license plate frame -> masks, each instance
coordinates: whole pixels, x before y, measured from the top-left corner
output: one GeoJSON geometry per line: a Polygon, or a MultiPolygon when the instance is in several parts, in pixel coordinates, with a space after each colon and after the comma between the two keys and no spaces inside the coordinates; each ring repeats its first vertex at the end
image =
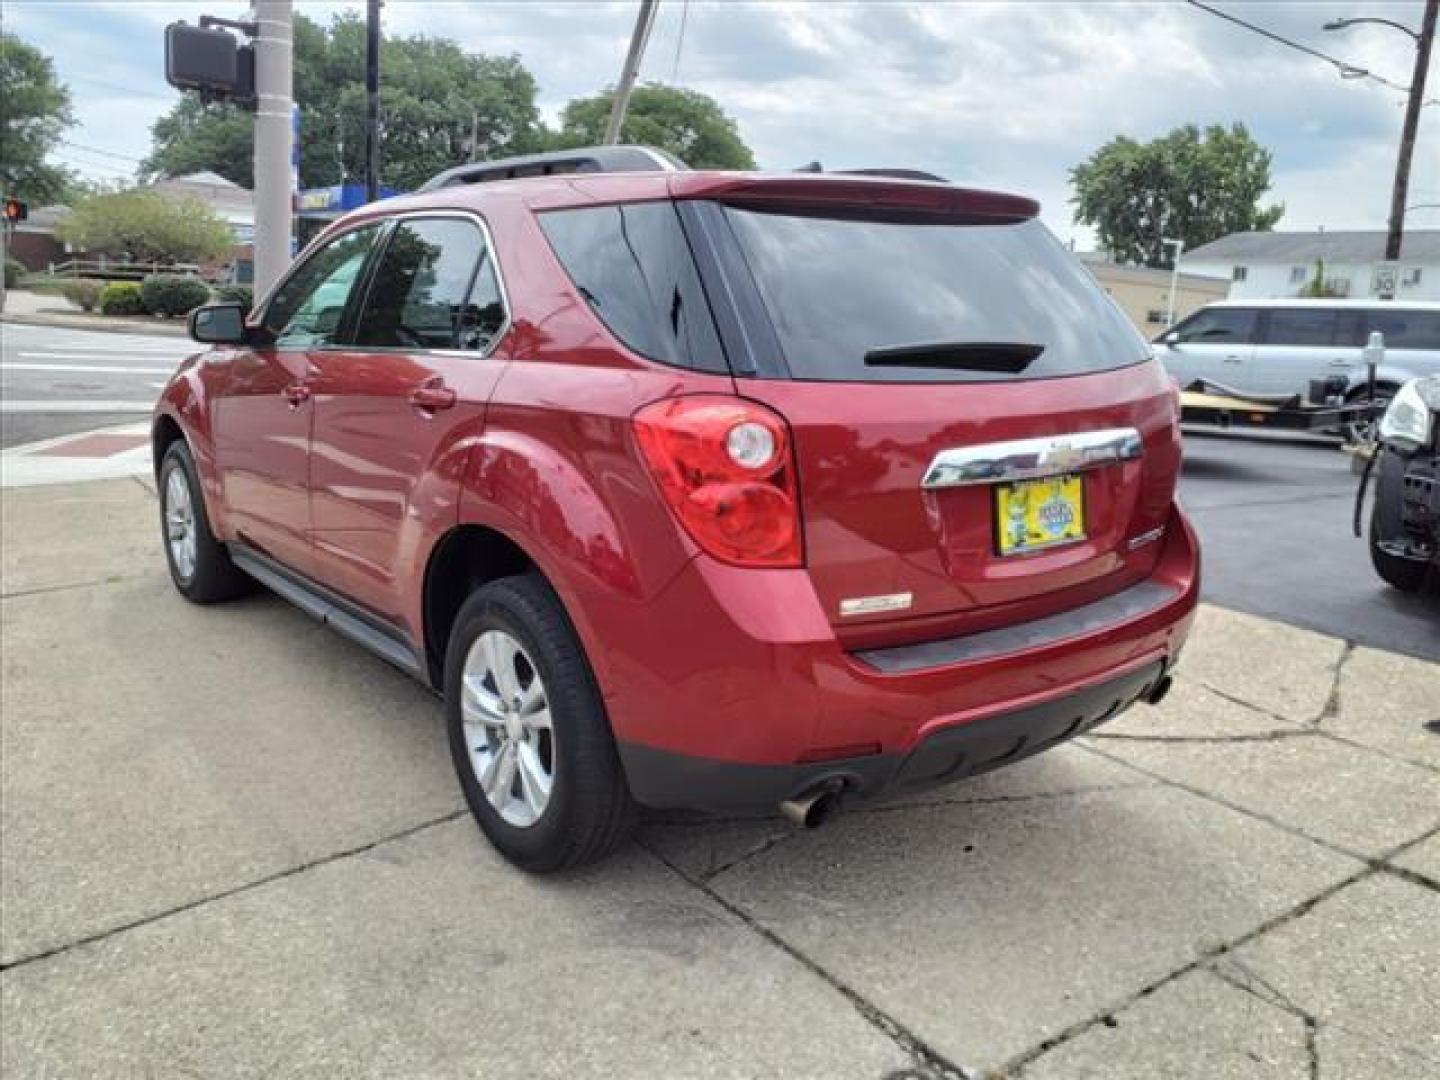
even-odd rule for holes
{"type": "Polygon", "coordinates": [[[1082,473],[1066,473],[1045,477],[1000,482],[993,486],[993,505],[995,550],[1000,557],[1008,558],[1081,542],[1087,538],[1087,513],[1084,478],[1082,473]]]}

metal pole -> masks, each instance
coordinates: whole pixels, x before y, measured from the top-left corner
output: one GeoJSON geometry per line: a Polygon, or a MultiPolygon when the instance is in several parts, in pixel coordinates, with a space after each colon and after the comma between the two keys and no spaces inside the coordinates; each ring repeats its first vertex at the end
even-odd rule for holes
{"type": "Polygon", "coordinates": [[[8,253],[11,225],[8,221],[0,221],[0,313],[4,312],[7,292],[7,287],[3,273],[3,267],[8,257],[8,253]]]}
{"type": "Polygon", "coordinates": [[[1399,260],[1401,254],[1404,212],[1417,128],[1440,5],[1440,0],[1428,0],[1416,44],[1416,61],[1408,99],[1394,181],[1385,256],[1387,261],[1399,260]]]}
{"type": "Polygon", "coordinates": [[[1179,259],[1184,247],[1184,240],[1178,240],[1161,241],[1168,246],[1173,246],[1172,271],[1166,321],[1166,328],[1173,326],[1174,322],[1176,306],[1176,295],[1178,287],[1179,259]]]}
{"type": "Polygon", "coordinates": [[[367,202],[374,202],[379,198],[380,182],[379,91],[380,43],[381,39],[380,16],[381,0],[367,0],[366,69],[366,163],[365,179],[367,202]]]}
{"type": "Polygon", "coordinates": [[[292,0],[253,0],[258,31],[255,41],[255,77],[258,102],[255,117],[254,160],[255,186],[254,287],[257,297],[269,290],[283,274],[291,261],[293,105],[292,0]]]}
{"type": "Polygon", "coordinates": [[[619,83],[616,89],[612,112],[604,135],[603,144],[614,145],[619,142],[621,130],[631,94],[636,80],[658,0],[642,0],[619,83]]]}

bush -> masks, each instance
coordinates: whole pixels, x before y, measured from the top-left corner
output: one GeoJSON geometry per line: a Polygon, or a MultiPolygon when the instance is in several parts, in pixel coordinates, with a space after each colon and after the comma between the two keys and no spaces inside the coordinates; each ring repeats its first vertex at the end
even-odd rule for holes
{"type": "Polygon", "coordinates": [[[156,274],[145,278],[140,287],[141,299],[145,310],[156,316],[171,317],[186,315],[209,300],[210,292],[208,287],[196,277],[176,274],[156,274]]]}
{"type": "Polygon", "coordinates": [[[214,298],[217,302],[242,304],[247,312],[253,307],[253,288],[248,285],[240,285],[233,284],[218,286],[214,291],[214,298]]]}
{"type": "Polygon", "coordinates": [[[60,289],[61,293],[66,299],[80,307],[84,312],[93,312],[100,300],[103,282],[91,279],[78,278],[64,282],[60,289]]]}
{"type": "Polygon", "coordinates": [[[4,277],[4,286],[8,289],[17,287],[24,279],[28,273],[25,266],[12,256],[5,257],[3,273],[4,277]]]}
{"type": "Polygon", "coordinates": [[[144,306],[139,283],[122,281],[105,284],[99,293],[99,306],[102,314],[108,316],[132,316],[144,314],[144,306]]]}

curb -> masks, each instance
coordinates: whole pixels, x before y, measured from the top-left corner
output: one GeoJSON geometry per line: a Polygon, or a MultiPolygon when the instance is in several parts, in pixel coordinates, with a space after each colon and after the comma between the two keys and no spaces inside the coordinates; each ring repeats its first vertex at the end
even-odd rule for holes
{"type": "Polygon", "coordinates": [[[0,316],[0,324],[8,324],[84,330],[101,332],[135,334],[146,334],[184,338],[189,336],[185,325],[95,316],[41,313],[29,313],[17,314],[7,313],[0,316]]]}

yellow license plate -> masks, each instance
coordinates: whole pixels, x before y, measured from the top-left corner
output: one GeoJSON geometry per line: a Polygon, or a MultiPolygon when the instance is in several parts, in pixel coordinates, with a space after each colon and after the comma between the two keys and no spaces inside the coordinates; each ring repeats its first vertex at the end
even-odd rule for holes
{"type": "Polygon", "coordinates": [[[1081,540],[1085,538],[1085,516],[1083,478],[1075,473],[1053,477],[1002,483],[995,486],[996,531],[998,550],[1001,555],[1014,555],[1081,540]]]}

